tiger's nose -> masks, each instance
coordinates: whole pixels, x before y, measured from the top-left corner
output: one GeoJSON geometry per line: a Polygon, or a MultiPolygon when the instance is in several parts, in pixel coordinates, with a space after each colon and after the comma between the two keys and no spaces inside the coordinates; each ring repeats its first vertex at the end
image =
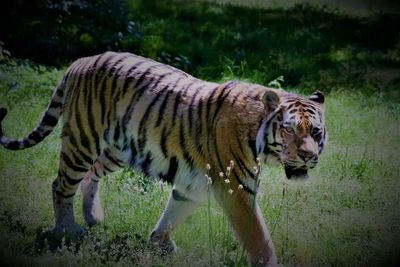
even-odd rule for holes
{"type": "Polygon", "coordinates": [[[307,162],[313,159],[317,159],[318,155],[314,153],[315,152],[309,150],[299,149],[298,152],[298,156],[303,160],[306,162],[307,162]]]}

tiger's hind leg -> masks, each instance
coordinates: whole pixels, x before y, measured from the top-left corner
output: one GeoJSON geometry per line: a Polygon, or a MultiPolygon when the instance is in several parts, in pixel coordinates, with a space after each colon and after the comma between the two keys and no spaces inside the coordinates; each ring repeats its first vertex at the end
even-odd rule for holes
{"type": "Polygon", "coordinates": [[[84,216],[85,220],[89,226],[96,225],[104,219],[104,213],[100,203],[99,182],[102,177],[115,171],[116,171],[125,165],[126,159],[125,161],[126,156],[125,156],[116,150],[109,149],[105,149],[101,155],[97,159],[90,169],[90,171],[86,174],[84,179],[81,184],[81,188],[83,195],[83,208],[84,216]]]}
{"type": "Polygon", "coordinates": [[[68,152],[64,148],[61,153],[58,175],[52,184],[53,202],[56,224],[52,231],[54,234],[66,233],[74,235],[79,235],[83,233],[83,228],[76,224],[74,219],[73,202],[76,191],[85,174],[90,169],[90,164],[82,160],[80,160],[78,155],[68,152]]]}

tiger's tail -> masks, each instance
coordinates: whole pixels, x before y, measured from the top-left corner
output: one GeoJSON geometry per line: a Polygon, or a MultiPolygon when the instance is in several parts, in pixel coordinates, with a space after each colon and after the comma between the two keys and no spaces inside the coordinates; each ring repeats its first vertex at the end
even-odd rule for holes
{"type": "Polygon", "coordinates": [[[65,84],[65,77],[58,85],[53,95],[50,103],[47,109],[44,114],[43,114],[39,125],[26,136],[22,138],[18,139],[11,139],[5,136],[2,127],[2,122],[4,118],[7,114],[7,109],[3,107],[0,107],[0,143],[4,148],[12,150],[19,150],[31,147],[41,142],[45,137],[51,133],[57,124],[59,119],[62,114],[64,104],[65,84]]]}

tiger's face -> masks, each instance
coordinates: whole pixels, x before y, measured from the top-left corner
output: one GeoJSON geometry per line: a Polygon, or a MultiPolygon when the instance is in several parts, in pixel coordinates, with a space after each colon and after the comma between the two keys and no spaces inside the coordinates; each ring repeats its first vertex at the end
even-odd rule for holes
{"type": "Polygon", "coordinates": [[[308,178],[308,170],[314,168],[318,162],[319,156],[322,151],[327,139],[324,114],[324,97],[322,93],[316,92],[308,99],[289,94],[281,98],[280,110],[269,123],[266,147],[266,151],[267,157],[272,157],[283,165],[288,179],[297,178],[308,178]]]}

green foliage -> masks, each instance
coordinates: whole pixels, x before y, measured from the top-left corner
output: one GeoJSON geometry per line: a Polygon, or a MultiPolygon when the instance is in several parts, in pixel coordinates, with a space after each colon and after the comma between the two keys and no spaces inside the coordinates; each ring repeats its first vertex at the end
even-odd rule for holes
{"type": "Polygon", "coordinates": [[[400,15],[383,15],[367,18],[351,18],[334,11],[303,5],[287,10],[276,10],[249,8],[196,1],[158,1],[136,0],[57,1],[37,0],[33,1],[10,1],[2,6],[4,13],[0,18],[0,35],[8,49],[17,58],[29,58],[37,62],[54,65],[69,62],[77,58],[109,50],[128,51],[156,59],[184,70],[201,78],[213,80],[224,80],[228,77],[244,78],[266,85],[272,80],[282,75],[285,79],[285,87],[299,87],[303,91],[309,93],[316,90],[327,92],[345,87],[351,90],[362,90],[368,94],[378,91],[386,92],[398,88],[400,77],[400,38],[397,31],[400,26],[400,15]]]}

